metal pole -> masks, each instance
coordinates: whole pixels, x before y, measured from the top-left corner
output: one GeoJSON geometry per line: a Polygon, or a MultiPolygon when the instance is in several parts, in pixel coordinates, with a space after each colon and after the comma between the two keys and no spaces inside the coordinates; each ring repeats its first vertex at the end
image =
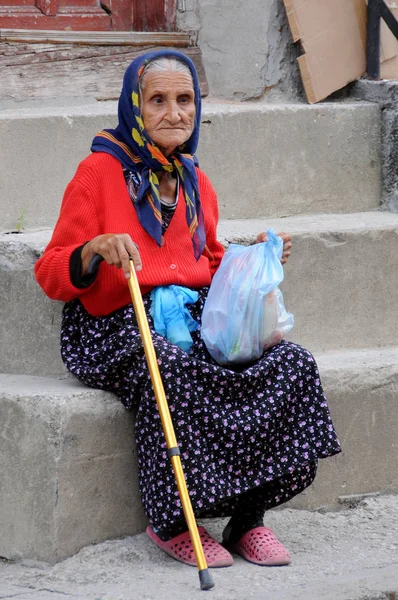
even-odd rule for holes
{"type": "Polygon", "coordinates": [[[380,0],[368,0],[367,15],[367,49],[366,53],[367,61],[367,70],[368,78],[376,80],[380,78],[380,21],[381,15],[380,4],[380,0]]]}
{"type": "Polygon", "coordinates": [[[394,35],[397,40],[398,38],[398,22],[394,15],[383,0],[380,4],[380,11],[381,17],[385,22],[391,31],[394,35]]]}
{"type": "Polygon", "coordinates": [[[133,262],[130,258],[130,276],[128,283],[138,325],[143,343],[149,370],[168,449],[168,455],[172,464],[183,510],[190,534],[198,568],[201,590],[208,590],[215,586],[208,568],[201,541],[188,492],[180,458],[180,454],[164,389],[160,374],[155,351],[144,307],[137,277],[133,262]]]}

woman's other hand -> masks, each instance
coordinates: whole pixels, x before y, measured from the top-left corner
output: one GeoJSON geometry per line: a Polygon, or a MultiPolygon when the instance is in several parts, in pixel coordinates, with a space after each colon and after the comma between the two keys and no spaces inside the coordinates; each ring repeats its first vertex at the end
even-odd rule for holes
{"type": "Polygon", "coordinates": [[[131,238],[129,234],[104,234],[96,237],[89,241],[84,247],[82,251],[82,276],[87,275],[89,264],[95,253],[101,255],[109,265],[113,265],[117,268],[122,268],[126,278],[130,278],[130,255],[133,261],[136,271],[140,271],[142,268],[141,258],[137,247],[131,238]]]}
{"type": "Polygon", "coordinates": [[[283,239],[283,249],[281,261],[282,264],[286,264],[287,261],[290,255],[292,246],[292,241],[291,235],[283,232],[276,234],[283,239]]]}
{"type": "MultiPolygon", "coordinates": [[[[283,232],[276,234],[283,239],[283,251],[281,261],[282,264],[286,264],[287,261],[290,255],[292,246],[291,235],[283,232]]],[[[260,243],[265,242],[268,240],[266,233],[264,232],[257,235],[256,243],[260,243]]]]}

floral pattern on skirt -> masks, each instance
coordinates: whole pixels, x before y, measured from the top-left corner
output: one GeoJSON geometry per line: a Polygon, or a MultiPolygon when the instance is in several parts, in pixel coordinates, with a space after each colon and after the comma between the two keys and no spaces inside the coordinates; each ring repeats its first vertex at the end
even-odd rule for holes
{"type": "MultiPolygon", "coordinates": [[[[275,506],[290,499],[312,482],[318,459],[339,453],[340,448],[323,392],[316,363],[311,353],[296,344],[284,341],[270,349],[254,364],[234,370],[219,366],[209,355],[198,330],[192,334],[194,342],[189,354],[154,332],[149,310],[149,295],[144,300],[162,378],[172,417],[191,500],[196,515],[229,516],[239,496],[254,488],[267,486],[273,491],[267,507],[275,506]]],[[[105,317],[94,317],[88,314],[78,299],[64,306],[61,339],[61,355],[69,371],[88,386],[115,392],[128,410],[137,407],[135,430],[139,469],[139,480],[142,502],[149,520],[156,528],[168,527],[184,519],[171,465],[166,453],[166,446],[133,307],[129,305],[105,317]]],[[[192,316],[199,322],[207,292],[205,288],[191,310],[192,316]]]]}

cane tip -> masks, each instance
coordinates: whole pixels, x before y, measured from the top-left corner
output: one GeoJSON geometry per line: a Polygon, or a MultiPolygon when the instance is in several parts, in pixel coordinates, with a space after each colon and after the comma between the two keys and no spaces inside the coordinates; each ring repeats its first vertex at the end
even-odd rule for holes
{"type": "Polygon", "coordinates": [[[201,590],[208,590],[212,589],[215,585],[211,574],[208,568],[199,571],[199,575],[200,583],[201,590]]]}

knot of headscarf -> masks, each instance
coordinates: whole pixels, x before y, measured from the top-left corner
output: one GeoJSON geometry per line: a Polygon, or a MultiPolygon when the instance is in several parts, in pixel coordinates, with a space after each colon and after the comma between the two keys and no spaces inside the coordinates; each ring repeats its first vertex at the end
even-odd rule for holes
{"type": "Polygon", "coordinates": [[[137,58],[130,64],[125,73],[118,108],[118,126],[114,129],[106,129],[99,132],[93,140],[91,148],[92,152],[106,152],[117,158],[126,169],[140,174],[141,181],[135,206],[141,225],[160,247],[162,243],[162,220],[159,187],[158,171],[177,172],[182,186],[186,207],[186,218],[193,246],[195,258],[199,260],[205,245],[205,229],[200,199],[196,169],[197,161],[194,155],[198,144],[201,113],[201,99],[198,78],[194,64],[185,54],[172,50],[163,50],[145,54],[137,58]],[[193,131],[189,139],[175,150],[171,156],[165,157],[159,148],[153,142],[145,129],[140,108],[140,78],[147,64],[160,57],[175,57],[187,64],[192,75],[195,97],[195,122],[193,131]]]}

